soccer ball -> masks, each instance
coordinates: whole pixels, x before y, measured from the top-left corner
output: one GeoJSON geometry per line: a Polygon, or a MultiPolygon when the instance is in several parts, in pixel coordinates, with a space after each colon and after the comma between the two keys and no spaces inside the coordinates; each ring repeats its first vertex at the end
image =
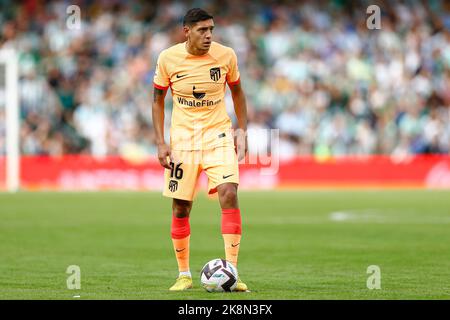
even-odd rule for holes
{"type": "Polygon", "coordinates": [[[205,264],[201,271],[201,283],[204,289],[210,292],[230,292],[234,290],[237,284],[238,274],[236,267],[231,263],[223,259],[214,259],[205,264]]]}

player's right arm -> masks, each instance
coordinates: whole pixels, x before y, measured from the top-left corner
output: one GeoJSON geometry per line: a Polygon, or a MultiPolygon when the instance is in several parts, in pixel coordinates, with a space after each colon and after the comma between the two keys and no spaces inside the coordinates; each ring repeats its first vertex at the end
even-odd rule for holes
{"type": "Polygon", "coordinates": [[[171,155],[171,151],[169,146],[165,143],[164,136],[164,100],[167,90],[161,89],[154,87],[154,95],[152,107],[152,114],[153,124],[155,132],[158,152],[158,159],[160,163],[164,168],[171,169],[171,167],[167,160],[168,156],[172,162],[171,155]]]}
{"type": "Polygon", "coordinates": [[[154,91],[152,109],[152,117],[156,138],[158,153],[158,159],[160,163],[164,168],[171,169],[171,167],[168,158],[173,161],[171,154],[170,146],[165,143],[164,136],[164,101],[170,81],[169,77],[164,65],[163,54],[161,54],[158,60],[155,73],[154,82],[154,91]]]}

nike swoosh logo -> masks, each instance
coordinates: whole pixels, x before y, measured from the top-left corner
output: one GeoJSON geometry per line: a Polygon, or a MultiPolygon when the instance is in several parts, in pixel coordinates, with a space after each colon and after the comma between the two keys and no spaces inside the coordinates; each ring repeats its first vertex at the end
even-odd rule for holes
{"type": "Polygon", "coordinates": [[[176,249],[176,252],[181,252],[186,249],[184,248],[182,249],[176,249]]]}
{"type": "Polygon", "coordinates": [[[241,243],[239,243],[235,245],[233,244],[231,244],[232,247],[236,247],[241,243]]]}
{"type": "Polygon", "coordinates": [[[177,74],[176,76],[177,78],[181,78],[187,75],[188,74],[180,75],[177,74]]]}
{"type": "Polygon", "coordinates": [[[223,174],[223,179],[225,179],[233,175],[234,174],[231,174],[226,176],[224,175],[223,174]]]}

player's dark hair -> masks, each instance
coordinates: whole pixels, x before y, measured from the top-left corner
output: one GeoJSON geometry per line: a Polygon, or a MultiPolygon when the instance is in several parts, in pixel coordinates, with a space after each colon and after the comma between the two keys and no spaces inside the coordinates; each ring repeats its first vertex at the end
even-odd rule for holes
{"type": "Polygon", "coordinates": [[[199,8],[192,8],[186,13],[183,19],[183,26],[192,26],[196,23],[200,21],[204,21],[206,20],[213,19],[213,17],[204,10],[199,8]]]}

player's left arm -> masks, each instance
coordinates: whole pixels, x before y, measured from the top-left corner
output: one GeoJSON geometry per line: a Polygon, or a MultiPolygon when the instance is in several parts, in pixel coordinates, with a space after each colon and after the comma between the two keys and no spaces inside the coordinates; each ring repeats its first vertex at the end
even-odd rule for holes
{"type": "Polygon", "coordinates": [[[244,158],[248,150],[247,133],[247,112],[246,99],[240,81],[230,86],[231,92],[239,130],[237,130],[236,140],[236,144],[238,159],[239,162],[244,158]]]}

